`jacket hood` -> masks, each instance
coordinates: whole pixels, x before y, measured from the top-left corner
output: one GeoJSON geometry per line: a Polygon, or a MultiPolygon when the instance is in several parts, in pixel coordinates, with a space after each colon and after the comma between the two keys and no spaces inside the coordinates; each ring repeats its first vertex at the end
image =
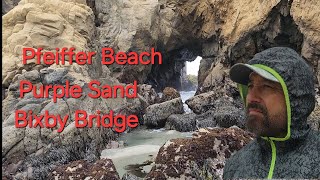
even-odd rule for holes
{"type": "MultiPolygon", "coordinates": [[[[275,76],[279,81],[282,86],[286,100],[287,110],[288,123],[287,136],[283,138],[267,137],[276,141],[284,141],[290,139],[300,139],[306,136],[310,129],[309,125],[307,123],[307,118],[313,110],[315,106],[315,96],[313,74],[312,70],[306,62],[301,58],[299,54],[292,49],[285,47],[275,47],[263,51],[255,55],[247,64],[249,64],[263,69],[269,72],[275,76]]],[[[245,100],[246,94],[246,86],[240,84],[240,91],[241,95],[245,100]]]]}

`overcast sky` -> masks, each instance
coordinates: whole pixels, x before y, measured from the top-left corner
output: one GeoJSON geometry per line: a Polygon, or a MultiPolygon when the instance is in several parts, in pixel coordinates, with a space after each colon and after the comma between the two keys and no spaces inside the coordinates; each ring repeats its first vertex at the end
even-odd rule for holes
{"type": "Polygon", "coordinates": [[[203,59],[199,56],[197,56],[197,57],[194,61],[185,63],[188,65],[186,65],[187,67],[187,74],[198,75],[199,66],[200,64],[200,60],[203,59]]]}

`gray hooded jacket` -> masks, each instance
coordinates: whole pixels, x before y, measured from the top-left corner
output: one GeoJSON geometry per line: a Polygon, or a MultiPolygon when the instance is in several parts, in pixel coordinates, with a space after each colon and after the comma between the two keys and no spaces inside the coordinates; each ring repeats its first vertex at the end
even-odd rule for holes
{"type": "MultiPolygon", "coordinates": [[[[307,118],[313,110],[315,105],[315,97],[313,75],[312,71],[305,61],[293,50],[289,48],[279,47],[268,49],[255,55],[248,63],[248,64],[265,69],[276,77],[280,81],[286,100],[288,121],[287,134],[285,138],[265,137],[258,137],[227,160],[224,170],[223,179],[246,178],[266,178],[270,179],[275,178],[282,178],[286,179],[291,178],[320,179],[320,133],[312,130],[307,123],[307,118]]],[[[245,101],[247,92],[247,86],[239,84],[240,94],[245,101]]]]}

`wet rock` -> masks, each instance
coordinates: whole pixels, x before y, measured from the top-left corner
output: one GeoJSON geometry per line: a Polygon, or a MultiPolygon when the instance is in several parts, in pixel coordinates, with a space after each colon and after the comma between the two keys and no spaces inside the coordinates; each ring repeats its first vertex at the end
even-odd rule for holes
{"type": "Polygon", "coordinates": [[[203,113],[199,114],[189,113],[191,114],[176,115],[176,114],[169,116],[166,125],[166,129],[174,129],[181,132],[195,130],[200,128],[213,127],[223,127],[227,128],[232,126],[236,126],[241,128],[245,128],[245,113],[243,109],[239,103],[231,98],[227,98],[223,97],[216,100],[211,104],[210,109],[203,113]]]}
{"type": "Polygon", "coordinates": [[[227,128],[232,126],[236,126],[242,128],[246,127],[245,126],[245,113],[241,105],[239,105],[237,101],[236,101],[232,98],[222,97],[224,98],[220,98],[213,102],[213,106],[214,108],[208,112],[204,113],[205,114],[198,115],[197,119],[198,119],[197,125],[199,128],[202,127],[216,127],[214,126],[227,128]]]}
{"type": "Polygon", "coordinates": [[[216,127],[217,123],[215,118],[214,116],[215,112],[214,110],[210,110],[206,112],[198,115],[197,114],[196,121],[197,119],[196,124],[197,128],[215,127],[216,127]]]}
{"type": "Polygon", "coordinates": [[[175,98],[175,99],[168,101],[163,102],[158,104],[154,104],[148,107],[147,106],[146,112],[143,116],[145,125],[149,127],[163,127],[168,117],[173,114],[180,114],[184,113],[183,104],[181,98],[175,98]]]}
{"type": "Polygon", "coordinates": [[[182,132],[184,132],[193,131],[197,129],[196,122],[196,115],[193,113],[189,113],[191,114],[174,114],[169,116],[166,123],[166,129],[172,130],[176,130],[182,132]]]}
{"type": "Polygon", "coordinates": [[[192,139],[176,139],[170,140],[160,148],[159,152],[156,158],[155,165],[145,179],[174,179],[172,178],[181,179],[222,179],[223,170],[226,159],[247,144],[253,139],[253,134],[247,132],[237,127],[232,127],[230,128],[199,129],[194,135],[192,139]]]}
{"type": "Polygon", "coordinates": [[[215,109],[214,116],[214,118],[216,122],[219,127],[223,127],[227,128],[235,125],[241,128],[245,128],[245,114],[244,110],[239,109],[234,106],[222,106],[224,107],[219,107],[215,109]]]}
{"type": "Polygon", "coordinates": [[[112,161],[113,160],[107,159],[100,159],[93,163],[89,163],[84,160],[82,160],[74,161],[68,164],[54,168],[49,176],[49,178],[56,179],[93,179],[112,180],[116,180],[120,179],[120,178],[112,161]]]}
{"type": "Polygon", "coordinates": [[[166,87],[163,91],[161,99],[161,102],[167,101],[177,98],[181,97],[179,92],[175,89],[171,87],[166,87]]]}

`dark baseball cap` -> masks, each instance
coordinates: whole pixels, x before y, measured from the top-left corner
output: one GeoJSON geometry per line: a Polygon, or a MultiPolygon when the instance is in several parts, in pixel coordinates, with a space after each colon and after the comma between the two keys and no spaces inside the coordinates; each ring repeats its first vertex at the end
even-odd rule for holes
{"type": "Polygon", "coordinates": [[[240,63],[236,63],[238,64],[233,65],[230,70],[230,76],[231,80],[235,82],[240,84],[247,85],[249,81],[249,77],[252,72],[254,72],[258,74],[264,78],[270,80],[270,81],[279,82],[277,79],[277,78],[267,71],[261,68],[253,66],[253,65],[246,64],[240,63]]]}

